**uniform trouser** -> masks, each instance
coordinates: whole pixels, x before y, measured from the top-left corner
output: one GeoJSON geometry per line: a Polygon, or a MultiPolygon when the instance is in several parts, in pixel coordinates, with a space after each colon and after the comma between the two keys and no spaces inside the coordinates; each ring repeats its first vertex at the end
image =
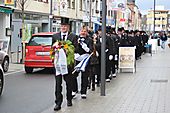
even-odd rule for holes
{"type": "Polygon", "coordinates": [[[86,94],[87,93],[88,79],[88,78],[90,74],[90,70],[89,66],[88,66],[85,71],[86,72],[82,72],[81,79],[81,94],[86,94]]]}
{"type": "Polygon", "coordinates": [[[111,63],[111,68],[112,74],[115,74],[115,64],[116,66],[115,62],[117,61],[113,60],[111,61],[112,65],[111,63]]]}
{"type": "Polygon", "coordinates": [[[161,41],[161,48],[164,49],[165,49],[165,41],[161,41]]]}
{"type": "Polygon", "coordinates": [[[63,77],[66,83],[66,89],[67,93],[66,96],[68,101],[71,101],[72,99],[72,89],[71,85],[73,81],[72,80],[72,75],[70,74],[66,74],[68,75],[61,75],[55,76],[56,83],[55,90],[55,94],[56,100],[55,101],[56,105],[62,106],[61,105],[63,101],[62,88],[62,79],[63,77]]]}
{"type": "MultiPolygon", "coordinates": [[[[87,71],[87,68],[85,72],[80,72],[82,73],[81,76],[81,94],[86,94],[89,81],[88,82],[89,72],[91,70],[88,69],[87,71]]],[[[77,71],[73,76],[73,82],[72,87],[72,91],[77,92],[78,92],[78,85],[77,78],[79,73],[77,71]]]]}
{"type": "Polygon", "coordinates": [[[106,64],[106,79],[107,79],[111,78],[109,76],[111,72],[112,63],[107,57],[106,64]]]}
{"type": "Polygon", "coordinates": [[[96,68],[97,80],[97,84],[101,83],[100,82],[101,76],[101,64],[100,62],[97,66],[96,64],[96,68]]]}
{"type": "Polygon", "coordinates": [[[94,65],[90,65],[90,70],[89,74],[90,72],[89,79],[89,85],[88,85],[90,88],[92,82],[92,86],[95,85],[95,76],[97,73],[96,72],[96,68],[97,64],[94,65]]]}
{"type": "Polygon", "coordinates": [[[72,86],[72,91],[74,92],[78,92],[78,82],[77,81],[78,73],[77,72],[73,75],[72,76],[73,81],[72,86]]]}

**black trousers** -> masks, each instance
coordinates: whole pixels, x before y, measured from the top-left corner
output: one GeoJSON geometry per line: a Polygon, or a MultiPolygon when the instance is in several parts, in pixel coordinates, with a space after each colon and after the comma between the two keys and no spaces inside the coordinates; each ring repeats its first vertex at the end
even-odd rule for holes
{"type": "Polygon", "coordinates": [[[78,92],[78,84],[77,80],[78,74],[76,71],[74,75],[72,75],[73,84],[72,82],[72,91],[74,92],[78,92]]]}
{"type": "MultiPolygon", "coordinates": [[[[88,78],[90,73],[90,69],[89,64],[86,68],[85,72],[80,72],[82,73],[81,78],[81,94],[86,94],[88,85],[88,81],[89,83],[88,78]]],[[[72,85],[74,87],[72,88],[75,93],[76,91],[77,93],[78,89],[77,79],[79,72],[75,72],[75,76],[74,74],[73,77],[74,75],[73,80],[74,81],[72,85]]]]}
{"type": "Polygon", "coordinates": [[[71,86],[73,81],[72,78],[73,75],[70,74],[71,72],[71,70],[69,70],[69,74],[66,75],[61,75],[55,76],[56,85],[55,86],[55,104],[56,104],[60,106],[61,106],[62,102],[63,102],[62,87],[62,80],[63,78],[66,83],[66,92],[67,90],[66,97],[68,101],[71,101],[72,99],[72,86],[71,86]]]}
{"type": "Polygon", "coordinates": [[[96,68],[97,64],[94,65],[90,65],[89,79],[89,81],[88,86],[91,87],[91,83],[93,85],[95,85],[95,75],[97,75],[97,69],[96,71],[97,66],[96,68]]]}

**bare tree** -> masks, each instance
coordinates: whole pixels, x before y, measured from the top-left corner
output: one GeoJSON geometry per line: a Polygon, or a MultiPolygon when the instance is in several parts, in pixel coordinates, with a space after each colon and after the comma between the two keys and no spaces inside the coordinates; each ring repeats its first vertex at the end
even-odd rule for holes
{"type": "Polygon", "coordinates": [[[25,15],[24,17],[25,11],[25,10],[28,6],[27,2],[30,0],[16,0],[16,2],[17,6],[21,9],[22,23],[22,63],[24,63],[25,59],[25,24],[24,19],[25,15]]]}

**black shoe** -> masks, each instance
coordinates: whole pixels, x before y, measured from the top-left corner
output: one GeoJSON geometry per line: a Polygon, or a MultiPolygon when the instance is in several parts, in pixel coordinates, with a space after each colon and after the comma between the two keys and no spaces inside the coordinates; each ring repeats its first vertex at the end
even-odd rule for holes
{"type": "Polygon", "coordinates": [[[92,91],[95,91],[95,84],[92,84],[92,91]]]}
{"type": "Polygon", "coordinates": [[[72,101],[70,100],[67,101],[67,106],[72,106],[72,101]]]}
{"type": "Polygon", "coordinates": [[[95,88],[92,87],[92,91],[95,91],[95,88]]]}
{"type": "Polygon", "coordinates": [[[55,111],[59,111],[61,108],[61,106],[57,105],[55,105],[54,110],[55,111]]]}
{"type": "Polygon", "coordinates": [[[86,99],[86,94],[81,94],[81,98],[84,99],[86,99]]]}
{"type": "Polygon", "coordinates": [[[100,87],[100,84],[98,82],[97,87],[100,87]]]}

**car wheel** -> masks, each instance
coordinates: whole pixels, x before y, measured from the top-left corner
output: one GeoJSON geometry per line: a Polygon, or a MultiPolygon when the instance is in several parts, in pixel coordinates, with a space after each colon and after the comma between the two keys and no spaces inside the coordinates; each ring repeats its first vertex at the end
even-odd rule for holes
{"type": "Polygon", "coordinates": [[[33,72],[33,68],[31,67],[25,67],[25,72],[28,73],[32,73],[33,72]]]}
{"type": "Polygon", "coordinates": [[[0,97],[2,94],[3,89],[4,85],[4,81],[3,74],[4,73],[0,72],[0,97]]]}
{"type": "Polygon", "coordinates": [[[4,72],[7,72],[9,68],[9,61],[7,57],[5,57],[3,63],[2,62],[2,67],[4,72]]]}

